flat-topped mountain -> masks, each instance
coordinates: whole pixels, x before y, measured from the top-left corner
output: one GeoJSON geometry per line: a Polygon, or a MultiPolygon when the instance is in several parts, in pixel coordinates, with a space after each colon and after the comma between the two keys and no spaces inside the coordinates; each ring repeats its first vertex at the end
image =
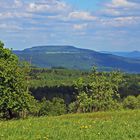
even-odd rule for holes
{"type": "Polygon", "coordinates": [[[107,70],[112,69],[119,69],[123,71],[130,72],[140,72],[140,60],[138,59],[134,59],[122,57],[110,54],[102,53],[87,49],[75,48],[77,47],[71,46],[63,46],[57,45],[59,46],[54,45],[56,46],[38,46],[26,49],[22,51],[14,51],[14,53],[18,55],[20,58],[21,59],[29,61],[31,61],[33,65],[40,67],[63,67],[73,69],[81,69],[86,70],[91,69],[92,66],[95,65],[99,67],[107,70]]]}
{"type": "Polygon", "coordinates": [[[48,52],[53,53],[66,53],[64,52],[69,53],[77,53],[86,51],[91,52],[91,50],[87,49],[75,48],[77,47],[71,46],[66,46],[60,45],[62,46],[58,45],[59,46],[53,45],[49,45],[51,46],[37,46],[30,48],[25,49],[22,51],[15,51],[18,52],[24,52],[28,53],[33,52],[43,52],[50,53],[48,52]]]}

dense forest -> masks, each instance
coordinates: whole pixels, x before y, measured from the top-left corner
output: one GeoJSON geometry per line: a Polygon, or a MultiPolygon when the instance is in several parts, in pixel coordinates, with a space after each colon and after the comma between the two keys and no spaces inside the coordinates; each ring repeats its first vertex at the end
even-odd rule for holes
{"type": "MultiPolygon", "coordinates": [[[[90,75],[92,74],[92,70],[90,71],[71,70],[69,69],[58,67],[50,69],[44,68],[32,68],[29,75],[30,75],[30,90],[35,97],[40,100],[41,98],[45,96],[50,99],[52,94],[54,96],[59,96],[65,98],[66,95],[67,97],[71,96],[76,92],[74,86],[76,80],[80,78],[82,78],[85,82],[85,83],[89,84],[91,80],[90,79],[90,75]],[[54,94],[56,93],[57,95],[54,94]]],[[[119,92],[121,99],[122,99],[130,95],[138,96],[140,92],[140,74],[136,74],[122,73],[123,75],[123,81],[119,86],[119,92]]]]}
{"type": "Polygon", "coordinates": [[[14,118],[23,118],[29,116],[40,116],[59,115],[69,113],[83,112],[81,113],[103,111],[125,109],[136,109],[140,108],[140,74],[134,74],[124,73],[120,71],[108,71],[110,72],[103,71],[99,71],[98,68],[94,67],[89,71],[75,70],[66,69],[62,67],[56,67],[51,69],[45,68],[38,68],[34,67],[27,63],[19,61],[18,57],[12,53],[12,51],[4,48],[4,44],[0,41],[0,117],[9,119],[14,118]]]}

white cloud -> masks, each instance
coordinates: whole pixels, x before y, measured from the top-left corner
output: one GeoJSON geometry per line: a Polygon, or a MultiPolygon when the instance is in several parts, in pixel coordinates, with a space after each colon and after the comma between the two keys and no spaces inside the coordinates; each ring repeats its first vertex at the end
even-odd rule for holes
{"type": "Polygon", "coordinates": [[[62,22],[60,21],[64,22],[68,22],[66,23],[71,22],[76,22],[74,23],[79,22],[89,22],[94,21],[98,18],[92,15],[91,14],[90,12],[76,11],[71,11],[69,12],[65,13],[67,12],[60,14],[60,13],[57,15],[49,15],[46,17],[50,20],[56,20],[62,22]]]}
{"type": "Polygon", "coordinates": [[[74,24],[73,27],[75,30],[82,30],[87,28],[88,26],[88,24],[86,23],[82,23],[84,24],[74,24]]]}
{"type": "Polygon", "coordinates": [[[7,28],[8,27],[7,24],[3,24],[5,23],[1,24],[0,23],[0,28],[3,29],[7,28]]]}
{"type": "Polygon", "coordinates": [[[23,4],[22,0],[0,0],[0,8],[5,9],[5,8],[8,9],[12,9],[19,8],[23,6],[23,4]]]}
{"type": "Polygon", "coordinates": [[[130,2],[127,0],[112,0],[112,3],[108,3],[107,6],[110,7],[125,7],[128,8],[135,7],[138,5],[136,3],[130,2]]]}
{"type": "Polygon", "coordinates": [[[32,12],[45,12],[48,13],[46,12],[51,13],[49,12],[54,13],[59,12],[63,12],[69,9],[70,8],[66,3],[55,0],[50,0],[52,1],[38,2],[33,2],[28,4],[27,7],[27,11],[32,12]]]}
{"type": "Polygon", "coordinates": [[[4,13],[0,13],[0,19],[5,19],[18,18],[28,18],[32,17],[32,14],[28,13],[26,13],[18,12],[20,13],[16,12],[2,12],[4,13]]]}
{"type": "Polygon", "coordinates": [[[88,40],[84,39],[90,44],[94,43],[89,41],[89,38],[103,38],[104,41],[106,37],[107,38],[112,38],[112,36],[119,36],[120,32],[116,34],[118,30],[125,31],[127,32],[129,30],[134,29],[134,33],[135,31],[137,35],[137,30],[139,30],[140,20],[140,3],[137,2],[140,0],[113,0],[107,1],[100,6],[102,10],[98,10],[94,13],[81,9],[77,9],[71,6],[64,2],[66,0],[0,0],[0,25],[1,37],[6,31],[8,35],[14,36],[15,31],[17,36],[26,36],[22,38],[24,38],[28,35],[27,39],[35,41],[37,37],[40,42],[43,36],[48,37],[53,42],[54,40],[59,42],[63,37],[66,43],[68,37],[69,39],[73,38],[77,41],[74,42],[81,42],[80,35],[88,40]],[[96,33],[99,33],[97,37],[96,33]]]}
{"type": "Polygon", "coordinates": [[[107,8],[103,10],[102,9],[101,13],[106,15],[117,16],[121,15],[121,11],[111,8],[107,8]]]}
{"type": "Polygon", "coordinates": [[[115,16],[132,16],[136,15],[136,16],[140,15],[140,3],[136,2],[137,1],[119,0],[112,0],[112,2],[109,2],[105,3],[105,6],[101,11],[102,14],[106,15],[110,16],[108,15],[115,16]]]}
{"type": "Polygon", "coordinates": [[[8,30],[22,30],[22,28],[17,25],[14,25],[3,23],[1,24],[0,25],[0,29],[3,29],[7,31],[8,30]]]}
{"type": "Polygon", "coordinates": [[[15,7],[22,7],[23,4],[21,0],[14,0],[14,3],[15,7]]]}
{"type": "Polygon", "coordinates": [[[45,11],[51,8],[50,7],[48,4],[38,3],[30,3],[27,8],[28,11],[33,12],[37,12],[44,11],[45,9],[45,11]]]}
{"type": "Polygon", "coordinates": [[[129,17],[120,17],[112,18],[104,19],[100,19],[101,26],[102,25],[104,25],[106,27],[129,27],[127,26],[132,27],[140,24],[140,17],[135,17],[131,16],[129,17]]]}
{"type": "Polygon", "coordinates": [[[69,13],[69,16],[67,16],[71,19],[85,20],[90,20],[88,21],[92,20],[95,20],[96,18],[96,17],[92,15],[88,12],[82,11],[76,11],[69,13]]]}

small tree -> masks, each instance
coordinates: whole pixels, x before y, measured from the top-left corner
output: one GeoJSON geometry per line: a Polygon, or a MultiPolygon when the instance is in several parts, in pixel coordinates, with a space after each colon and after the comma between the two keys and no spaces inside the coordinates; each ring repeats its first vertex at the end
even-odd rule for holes
{"type": "Polygon", "coordinates": [[[52,109],[51,113],[52,112],[51,114],[54,115],[61,115],[66,113],[66,107],[65,103],[63,99],[54,97],[52,101],[52,106],[53,104],[52,109]]]}
{"type": "Polygon", "coordinates": [[[90,76],[91,82],[89,84],[91,93],[90,93],[92,97],[93,101],[93,110],[95,111],[104,110],[108,110],[114,108],[114,105],[119,97],[118,91],[119,85],[123,80],[122,75],[120,72],[99,72],[95,70],[94,70],[90,76]]]}
{"type": "Polygon", "coordinates": [[[73,102],[69,104],[68,109],[69,113],[76,113],[78,108],[78,107],[76,102],[73,102]]]}
{"type": "Polygon", "coordinates": [[[23,66],[25,65],[21,65],[16,55],[13,54],[9,49],[5,49],[4,46],[4,45],[1,41],[0,44],[0,112],[4,115],[2,116],[12,118],[18,116],[21,111],[24,116],[25,116],[25,113],[32,110],[33,108],[33,101],[35,101],[33,97],[29,94],[27,83],[27,69],[23,66]]]}
{"type": "Polygon", "coordinates": [[[138,103],[138,107],[140,110],[140,95],[137,96],[138,103]]]}
{"type": "Polygon", "coordinates": [[[118,90],[119,86],[122,82],[123,81],[123,77],[122,73],[118,72],[98,72],[94,67],[93,70],[91,74],[89,76],[89,80],[87,84],[85,84],[84,80],[80,78],[76,83],[75,86],[78,92],[77,101],[79,104],[79,106],[83,113],[84,112],[106,110],[114,109],[116,105],[117,106],[118,106],[118,102],[117,102],[120,96],[119,97],[118,90]]]}
{"type": "Polygon", "coordinates": [[[40,104],[39,116],[54,116],[61,115],[66,113],[66,106],[63,99],[59,98],[56,98],[56,97],[51,100],[53,101],[46,100],[46,98],[43,98],[40,104]]]}
{"type": "Polygon", "coordinates": [[[138,102],[137,98],[134,96],[129,96],[125,98],[123,102],[123,104],[124,108],[129,109],[134,109],[138,108],[139,105],[138,102]]]}
{"type": "Polygon", "coordinates": [[[78,110],[81,112],[85,113],[86,112],[90,112],[92,110],[93,102],[92,98],[89,96],[88,98],[88,95],[84,92],[80,93],[77,97],[77,101],[79,106],[78,110]]]}
{"type": "Polygon", "coordinates": [[[52,113],[50,113],[52,108],[52,102],[48,100],[45,99],[47,98],[43,98],[41,102],[40,103],[39,116],[48,116],[52,113]]]}

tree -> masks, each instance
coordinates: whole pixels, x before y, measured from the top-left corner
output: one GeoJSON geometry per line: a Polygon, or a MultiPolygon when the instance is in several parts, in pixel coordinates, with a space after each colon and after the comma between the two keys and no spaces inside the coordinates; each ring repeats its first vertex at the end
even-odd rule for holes
{"type": "Polygon", "coordinates": [[[50,114],[52,106],[52,105],[51,101],[47,100],[45,99],[47,98],[43,98],[40,103],[39,116],[48,116],[52,114],[50,114]]]}
{"type": "Polygon", "coordinates": [[[69,104],[68,109],[69,113],[76,113],[78,108],[78,107],[76,102],[73,102],[69,104]]]}
{"type": "Polygon", "coordinates": [[[116,71],[110,72],[99,72],[94,69],[94,70],[90,76],[91,81],[89,85],[90,87],[91,94],[93,101],[93,109],[94,111],[107,110],[114,108],[114,106],[117,102],[117,99],[119,99],[119,94],[118,92],[119,86],[122,82],[123,80],[122,73],[116,71]]]}
{"type": "Polygon", "coordinates": [[[53,104],[52,111],[52,115],[61,115],[66,113],[66,106],[64,100],[60,98],[54,97],[52,101],[52,106],[53,104]]]}
{"type": "Polygon", "coordinates": [[[84,113],[87,112],[91,112],[93,103],[93,101],[90,95],[88,98],[88,96],[85,92],[81,92],[77,97],[77,101],[79,106],[78,110],[79,108],[79,111],[84,113]]]}
{"type": "Polygon", "coordinates": [[[66,106],[63,99],[54,97],[52,100],[53,101],[46,100],[46,98],[43,98],[40,104],[40,108],[39,113],[40,116],[54,116],[61,115],[66,113],[66,106]]]}
{"type": "Polygon", "coordinates": [[[108,110],[113,109],[116,107],[118,107],[118,102],[119,96],[118,92],[119,86],[122,82],[123,81],[123,77],[122,73],[113,71],[114,72],[98,72],[94,67],[93,70],[91,74],[89,76],[89,80],[87,85],[85,84],[86,82],[81,79],[77,81],[75,85],[78,92],[77,100],[79,103],[80,108],[83,108],[82,111],[84,110],[84,112],[87,111],[89,112],[89,110],[95,111],[108,110]]]}
{"type": "Polygon", "coordinates": [[[124,108],[129,109],[137,109],[139,107],[139,103],[137,98],[134,96],[129,96],[125,98],[123,102],[123,104],[124,108]]]}
{"type": "Polygon", "coordinates": [[[33,107],[33,102],[35,102],[35,100],[29,93],[27,83],[28,78],[27,75],[27,67],[19,62],[18,57],[12,53],[13,52],[8,49],[4,48],[4,45],[1,41],[0,44],[0,112],[4,115],[2,116],[11,118],[16,117],[22,112],[23,113],[25,117],[25,113],[32,110],[34,106],[33,107]]]}
{"type": "Polygon", "coordinates": [[[138,107],[140,110],[140,95],[137,96],[138,103],[138,107]]]}

